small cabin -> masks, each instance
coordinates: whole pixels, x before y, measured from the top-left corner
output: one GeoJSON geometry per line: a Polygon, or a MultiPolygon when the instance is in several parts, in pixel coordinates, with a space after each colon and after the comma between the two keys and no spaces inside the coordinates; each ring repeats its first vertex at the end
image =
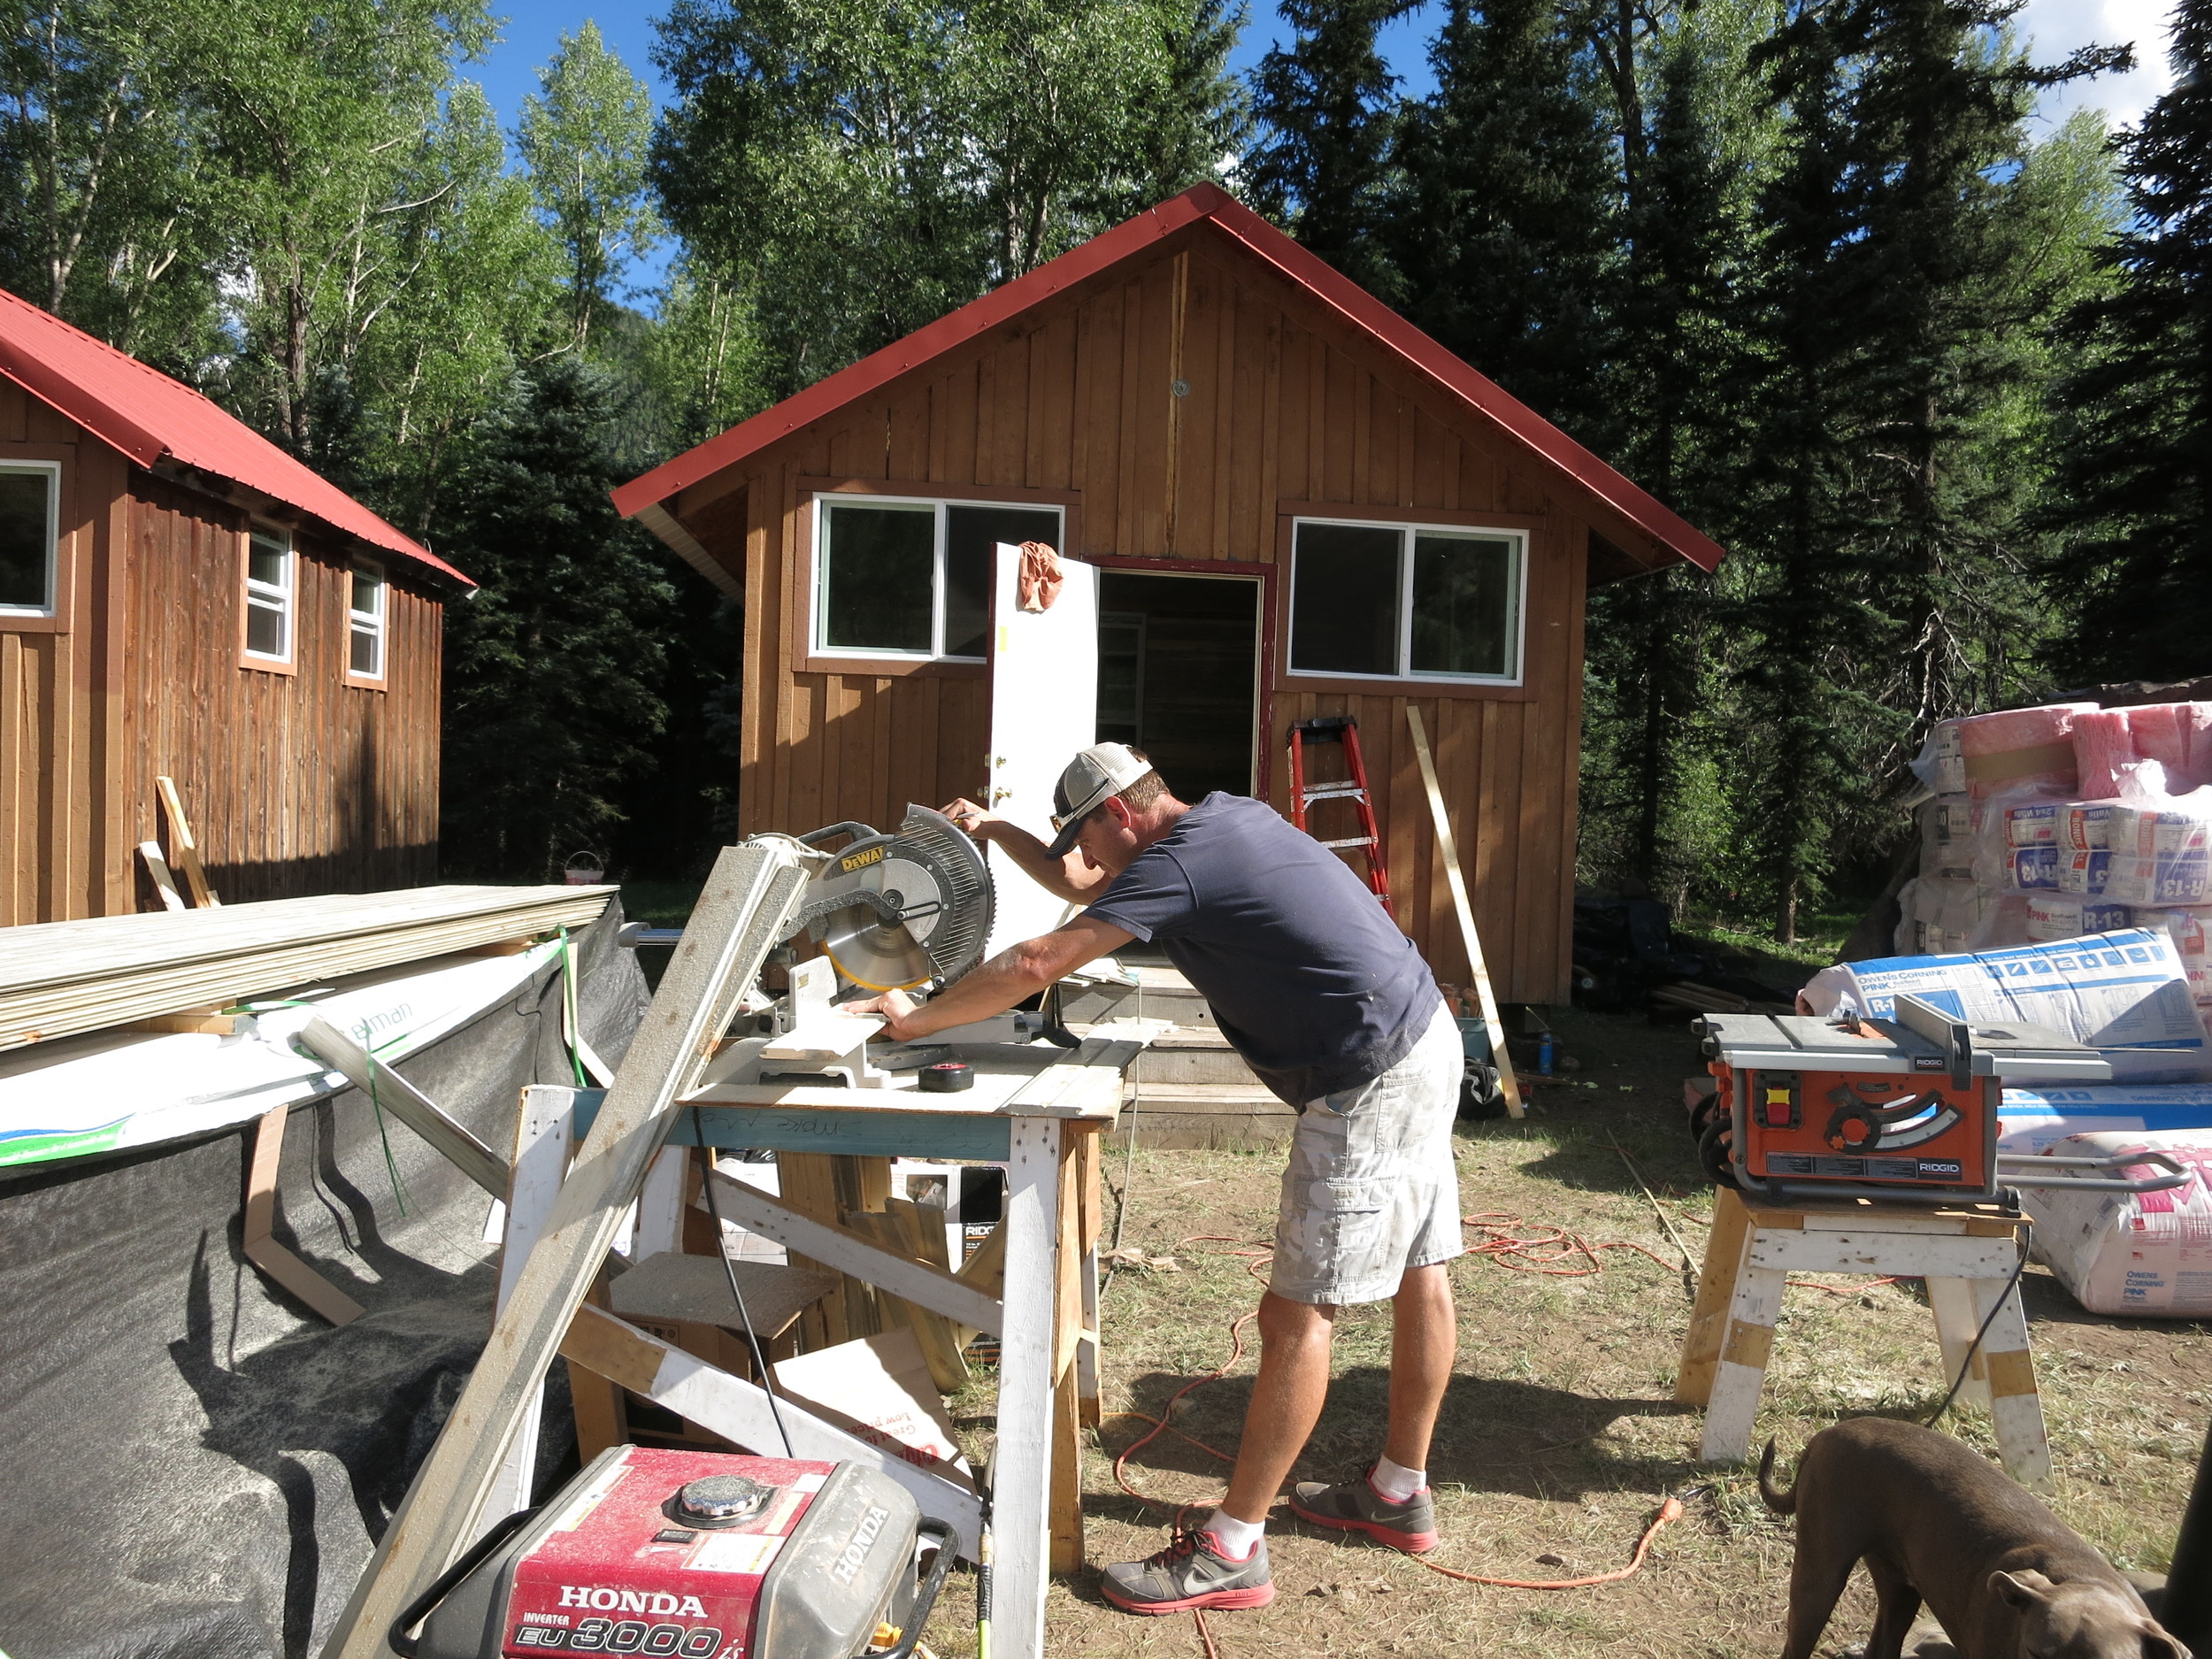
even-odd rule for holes
{"type": "MultiPolygon", "coordinates": [[[[1116,738],[1143,747],[1179,795],[1250,792],[1291,811],[1286,748],[1294,722],[1339,714],[1356,719],[1396,916],[1445,981],[1468,972],[1405,713],[1421,709],[1501,1000],[1562,1002],[1569,991],[1585,599],[1592,583],[1633,578],[1682,559],[1710,571],[1723,550],[1625,478],[1224,192],[1198,186],[629,482],[614,499],[745,608],[739,822],[746,833],[895,819],[905,803],[973,797],[1045,833],[1050,778],[1081,742],[1116,738]],[[1031,541],[1058,549],[1091,607],[1048,645],[1013,609],[1009,558],[1031,541]]],[[[1002,878],[1001,906],[1038,926],[1033,883],[1002,878]]],[[[1348,806],[1316,805],[1316,835],[1355,835],[1348,806]]],[[[1334,745],[1308,772],[1340,775],[1334,745]]]]}
{"type": "Polygon", "coordinates": [[[442,606],[469,579],[196,392],[7,292],[0,291],[0,926],[134,912],[157,901],[134,849],[162,834],[156,779],[174,780],[217,895],[234,902],[419,885],[436,879],[442,606]]]}

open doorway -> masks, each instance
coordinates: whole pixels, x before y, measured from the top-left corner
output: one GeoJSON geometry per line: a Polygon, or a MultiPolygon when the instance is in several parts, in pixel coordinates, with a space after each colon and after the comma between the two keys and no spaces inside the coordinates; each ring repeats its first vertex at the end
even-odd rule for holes
{"type": "Polygon", "coordinates": [[[1127,742],[1147,752],[1175,795],[1192,803],[1216,790],[1245,795],[1255,792],[1260,580],[1182,573],[1140,573],[1109,569],[1100,572],[1097,740],[1127,742]]]}

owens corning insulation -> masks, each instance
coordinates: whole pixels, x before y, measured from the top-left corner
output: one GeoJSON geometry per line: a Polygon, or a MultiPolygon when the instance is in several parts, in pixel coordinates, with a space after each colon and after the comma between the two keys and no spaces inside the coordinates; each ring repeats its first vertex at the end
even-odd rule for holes
{"type": "MultiPolygon", "coordinates": [[[[2135,1194],[2021,1187],[2022,1204],[2035,1223],[2035,1250],[2085,1309],[2106,1315],[2201,1317],[2212,1315],[2212,1131],[2199,1129],[2150,1134],[2111,1132],[2073,1133],[2047,1148],[2055,1156],[2107,1156],[2154,1149],[2170,1155],[2192,1172],[2191,1181],[2170,1190],[2135,1194]]],[[[2164,1173],[2153,1165],[2124,1166],[2131,1178],[2164,1173]]]]}
{"type": "Polygon", "coordinates": [[[2117,1082],[2196,1081],[2212,1076],[2206,1055],[2206,1038],[2177,948],[2163,929],[2135,928],[2066,941],[1951,956],[1895,957],[1839,964],[1820,971],[1800,995],[1809,1014],[1832,1017],[1847,1002],[1866,1017],[1890,1018],[1900,992],[1916,995],[1956,1018],[1984,1022],[2023,1021],[2067,1034],[2104,1053],[2117,1082]]]}
{"type": "Polygon", "coordinates": [[[2187,1084],[2039,1086],[2003,1089],[2000,1111],[2000,1148],[2006,1152],[2040,1152],[2068,1135],[2100,1132],[2124,1132],[2154,1139],[2174,1130],[2212,1129],[2212,1086],[2187,1084]]]}
{"type": "Polygon", "coordinates": [[[2001,711],[1964,718],[1955,722],[1967,792],[1979,799],[2003,788],[2031,783],[2045,786],[2054,794],[2071,794],[2077,791],[2077,764],[2071,733],[2075,717],[2098,710],[2093,703],[2070,703],[2001,711]]]}

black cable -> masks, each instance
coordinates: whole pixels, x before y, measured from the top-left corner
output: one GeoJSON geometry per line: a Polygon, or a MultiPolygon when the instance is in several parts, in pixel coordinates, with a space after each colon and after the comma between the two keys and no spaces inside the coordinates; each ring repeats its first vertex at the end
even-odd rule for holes
{"type": "Polygon", "coordinates": [[[2001,1293],[1985,1318],[1963,1356],[1960,1370],[1942,1402],[1921,1426],[1932,1428],[1950,1408],[1962,1386],[1989,1329],[2015,1292],[2029,1259],[2032,1235],[2032,1222],[2023,1219],[2019,1251],[2019,1258],[2001,1293]]]}
{"type": "Polygon", "coordinates": [[[715,1253],[721,1261],[753,1359],[762,1389],[765,1395],[787,1459],[796,1460],[778,1403],[773,1379],[743,1299],[734,1266],[728,1254],[714,1185],[717,1173],[714,1152],[704,1136],[699,1105],[690,1106],[695,1140],[705,1154],[706,1166],[703,1186],[714,1233],[715,1253]]]}

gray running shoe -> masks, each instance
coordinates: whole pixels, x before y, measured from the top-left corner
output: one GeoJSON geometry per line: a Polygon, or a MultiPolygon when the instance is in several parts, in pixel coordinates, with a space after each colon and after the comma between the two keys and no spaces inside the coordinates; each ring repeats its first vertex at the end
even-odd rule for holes
{"type": "Polygon", "coordinates": [[[1249,1557],[1239,1562],[1218,1554],[1214,1534],[1178,1529],[1168,1547],[1143,1561],[1110,1564],[1102,1571],[1101,1590],[1110,1601],[1126,1611],[1147,1615],[1162,1615],[1198,1609],[1256,1609],[1268,1604],[1275,1597],[1264,1539],[1257,1540],[1249,1557]]]}
{"type": "Polygon", "coordinates": [[[1435,1524],[1432,1493],[1425,1486],[1403,1502],[1390,1502],[1377,1491],[1371,1479],[1374,1465],[1371,1463],[1341,1483],[1299,1482],[1294,1487],[1287,1503],[1297,1517],[1319,1526],[1363,1532],[1389,1546],[1409,1554],[1424,1554],[1434,1548],[1440,1540],[1435,1524]]]}

